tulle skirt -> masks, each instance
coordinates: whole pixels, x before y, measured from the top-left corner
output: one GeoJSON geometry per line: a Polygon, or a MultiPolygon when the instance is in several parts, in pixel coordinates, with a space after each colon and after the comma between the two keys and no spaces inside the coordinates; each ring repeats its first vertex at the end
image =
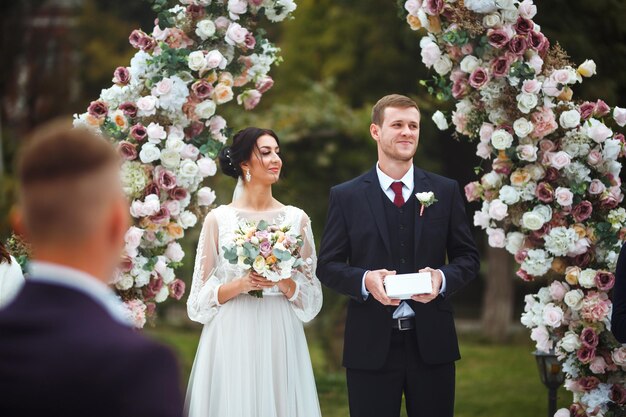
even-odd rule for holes
{"type": "Polygon", "coordinates": [[[285,297],[266,295],[263,300],[247,295],[241,295],[224,304],[211,322],[204,326],[190,378],[186,399],[185,414],[190,417],[317,417],[321,415],[311,363],[302,323],[296,316],[285,297]]]}

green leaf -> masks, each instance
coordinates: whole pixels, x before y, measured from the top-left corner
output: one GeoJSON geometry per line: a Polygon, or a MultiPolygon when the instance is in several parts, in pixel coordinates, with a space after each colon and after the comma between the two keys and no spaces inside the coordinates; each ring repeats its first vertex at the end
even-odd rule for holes
{"type": "Polygon", "coordinates": [[[269,225],[265,220],[261,220],[258,224],[257,228],[262,231],[267,229],[269,225]]]}

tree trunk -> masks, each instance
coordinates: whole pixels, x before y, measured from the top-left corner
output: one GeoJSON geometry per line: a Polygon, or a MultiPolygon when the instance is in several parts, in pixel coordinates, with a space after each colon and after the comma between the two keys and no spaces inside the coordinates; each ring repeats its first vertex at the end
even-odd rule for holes
{"type": "Polygon", "coordinates": [[[507,337],[510,323],[512,318],[514,297],[514,276],[512,266],[513,261],[511,255],[503,249],[488,247],[487,253],[488,263],[488,271],[486,277],[486,287],[483,301],[482,316],[482,325],[483,333],[490,341],[497,342],[503,342],[507,337]]]}

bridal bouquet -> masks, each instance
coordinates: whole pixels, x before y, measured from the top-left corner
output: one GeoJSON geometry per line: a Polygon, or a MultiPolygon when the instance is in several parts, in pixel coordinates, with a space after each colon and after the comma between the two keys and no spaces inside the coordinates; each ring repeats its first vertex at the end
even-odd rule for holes
{"type": "MultiPolygon", "coordinates": [[[[236,264],[245,271],[252,270],[269,280],[275,282],[291,277],[293,269],[301,265],[303,261],[300,255],[300,250],[303,245],[303,238],[291,230],[291,226],[287,225],[283,226],[271,225],[263,220],[255,224],[248,222],[238,225],[232,244],[223,247],[225,259],[232,264],[236,264]]],[[[251,296],[262,297],[264,293],[260,290],[250,292],[251,296]]]]}

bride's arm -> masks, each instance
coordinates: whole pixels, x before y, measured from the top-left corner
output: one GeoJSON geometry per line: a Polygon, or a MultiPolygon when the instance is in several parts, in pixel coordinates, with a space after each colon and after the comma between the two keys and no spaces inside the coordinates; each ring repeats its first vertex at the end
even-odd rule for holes
{"type": "Polygon", "coordinates": [[[309,217],[303,211],[300,223],[300,233],[303,238],[304,244],[301,250],[300,254],[304,262],[301,266],[297,268],[291,278],[280,282],[279,288],[291,302],[292,307],[297,315],[302,321],[307,322],[313,319],[320,311],[322,304],[322,294],[321,285],[316,275],[316,266],[317,262],[314,241],[309,217]]]}

